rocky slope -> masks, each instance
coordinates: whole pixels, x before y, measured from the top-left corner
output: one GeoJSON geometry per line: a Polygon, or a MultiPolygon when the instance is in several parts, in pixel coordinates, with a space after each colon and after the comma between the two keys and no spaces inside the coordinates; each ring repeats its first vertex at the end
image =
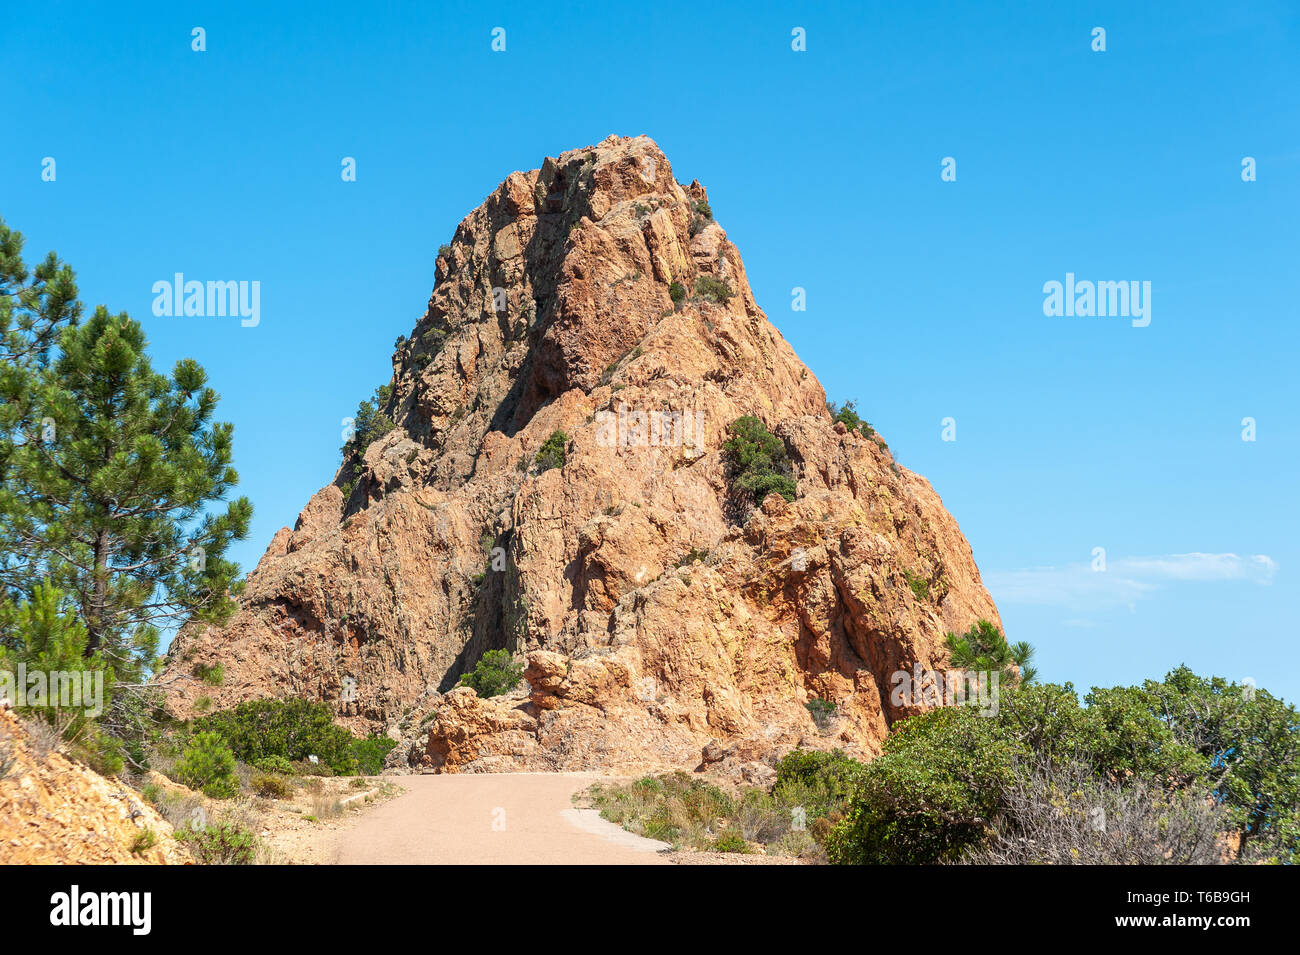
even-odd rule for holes
{"type": "Polygon", "coordinates": [[[24,725],[5,704],[0,704],[0,864],[189,864],[192,860],[185,848],[175,840],[172,826],[135,791],[116,780],[107,779],[56,752],[53,732],[39,724],[24,725]]]}
{"type": "Polygon", "coordinates": [[[333,701],[344,723],[404,739],[395,759],[444,771],[693,767],[704,758],[759,774],[773,755],[801,742],[871,755],[904,710],[889,703],[892,672],[944,664],[943,633],[998,616],[961,533],[926,480],[895,464],[885,444],[832,424],[823,389],[754,302],[739,253],[708,214],[703,186],[678,184],[666,158],[649,138],[612,138],[510,175],[459,227],[437,258],[436,282],[426,313],[397,351],[388,413],[397,425],[307,503],[294,528],[278,531],[249,581],[240,611],[227,627],[187,629],[172,646],[173,706],[184,716],[205,695],[218,707],[262,695],[301,695],[333,701]],[[734,505],[722,449],[730,422],[756,415],[784,440],[794,464],[799,494],[792,504],[774,495],[748,515],[734,505]],[[527,655],[527,686],[512,697],[481,700],[455,680],[491,647],[527,655]],[[564,467],[542,469],[534,456],[557,429],[567,437],[564,467]],[[225,664],[225,683],[216,689],[185,678],[198,662],[225,664]],[[832,727],[818,731],[804,704],[817,697],[837,704],[832,727]],[[710,280],[726,283],[731,297],[707,294],[710,280]],[[928,581],[929,595],[917,597],[908,576],[928,581]]]}

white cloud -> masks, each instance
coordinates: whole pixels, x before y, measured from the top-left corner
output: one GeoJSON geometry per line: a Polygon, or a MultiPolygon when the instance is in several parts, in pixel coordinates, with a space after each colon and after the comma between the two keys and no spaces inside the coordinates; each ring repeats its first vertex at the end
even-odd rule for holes
{"type": "Polygon", "coordinates": [[[1239,556],[1235,554],[1188,553],[1148,557],[1129,557],[1108,561],[1106,571],[1095,571],[1090,563],[1009,571],[995,571],[985,575],[985,582],[997,603],[1051,605],[1083,610],[1126,606],[1132,609],[1138,601],[1170,582],[1192,581],[1201,582],[1246,581],[1261,584],[1271,583],[1277,568],[1277,563],[1265,555],[1239,556]]]}

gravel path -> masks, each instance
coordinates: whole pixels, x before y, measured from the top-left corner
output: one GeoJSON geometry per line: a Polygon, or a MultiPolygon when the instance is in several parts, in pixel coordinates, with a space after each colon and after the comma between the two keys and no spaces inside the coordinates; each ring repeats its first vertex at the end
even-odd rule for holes
{"type": "Polygon", "coordinates": [[[591,774],[481,774],[404,776],[392,779],[408,792],[369,811],[337,840],[337,862],[344,864],[670,864],[660,851],[668,846],[630,833],[600,818],[594,810],[574,809],[571,797],[601,777],[591,774]]]}

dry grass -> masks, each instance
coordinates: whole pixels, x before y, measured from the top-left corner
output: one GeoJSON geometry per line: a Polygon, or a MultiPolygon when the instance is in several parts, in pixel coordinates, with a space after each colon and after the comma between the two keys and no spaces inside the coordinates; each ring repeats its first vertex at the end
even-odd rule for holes
{"type": "Polygon", "coordinates": [[[335,818],[342,814],[343,808],[341,802],[336,796],[324,793],[311,796],[311,815],[319,819],[330,819],[335,818]]]}
{"type": "Polygon", "coordinates": [[[672,844],[676,849],[737,853],[757,852],[816,860],[821,851],[807,831],[798,827],[793,805],[787,799],[758,788],[746,787],[731,791],[683,772],[644,777],[630,783],[596,784],[586,794],[603,817],[635,833],[672,844]]]}

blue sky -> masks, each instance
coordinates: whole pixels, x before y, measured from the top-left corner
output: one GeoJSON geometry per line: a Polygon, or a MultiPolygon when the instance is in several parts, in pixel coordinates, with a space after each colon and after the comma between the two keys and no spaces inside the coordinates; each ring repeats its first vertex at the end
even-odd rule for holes
{"type": "Polygon", "coordinates": [[[77,269],[84,298],[141,319],[160,368],[188,355],[203,362],[236,429],[236,460],[257,512],[251,537],[234,555],[247,568],[337,467],[341,419],[390,374],[392,344],[425,310],[437,248],[507,173],[614,133],[656,138],[681,181],[702,180],[717,218],[741,250],[758,301],[835,399],[853,397],[905,465],[929,477],[968,537],[1011,636],[1038,646],[1042,677],[1088,687],[1157,678],[1178,662],[1300,699],[1300,662],[1295,621],[1300,451],[1297,308],[1300,267],[1300,8],[1288,3],[731,4],[535,5],[314,3],[25,4],[10,11],[0,43],[11,92],[0,170],[0,216],[27,235],[29,260],[53,248],[77,269]],[[193,278],[261,281],[261,320],[153,317],[151,285],[178,271],[193,278]],[[1122,317],[1045,317],[1043,285],[1070,272],[1081,279],[1151,281],[1151,324],[1139,329],[1122,317]],[[340,180],[343,156],[357,158],[357,182],[340,180]],[[792,287],[807,289],[808,311],[791,311],[792,287]],[[957,181],[940,181],[942,158],[956,159],[957,181]],[[791,51],[793,27],[806,28],[807,51],[791,51]],[[506,52],[490,51],[495,26],[506,28],[506,52]],[[192,28],[206,29],[206,52],[191,51],[192,28]],[[1256,159],[1257,181],[1241,181],[1245,156],[1256,159]],[[55,157],[56,181],[41,181],[43,158],[55,157]],[[955,418],[957,441],[941,440],[943,418],[955,418]],[[1091,570],[1095,547],[1106,548],[1107,571],[1091,570]],[[1241,440],[1245,416],[1256,419],[1257,440],[1241,440]],[[1106,52],[1091,49],[1096,26],[1106,28],[1106,52]]]}

